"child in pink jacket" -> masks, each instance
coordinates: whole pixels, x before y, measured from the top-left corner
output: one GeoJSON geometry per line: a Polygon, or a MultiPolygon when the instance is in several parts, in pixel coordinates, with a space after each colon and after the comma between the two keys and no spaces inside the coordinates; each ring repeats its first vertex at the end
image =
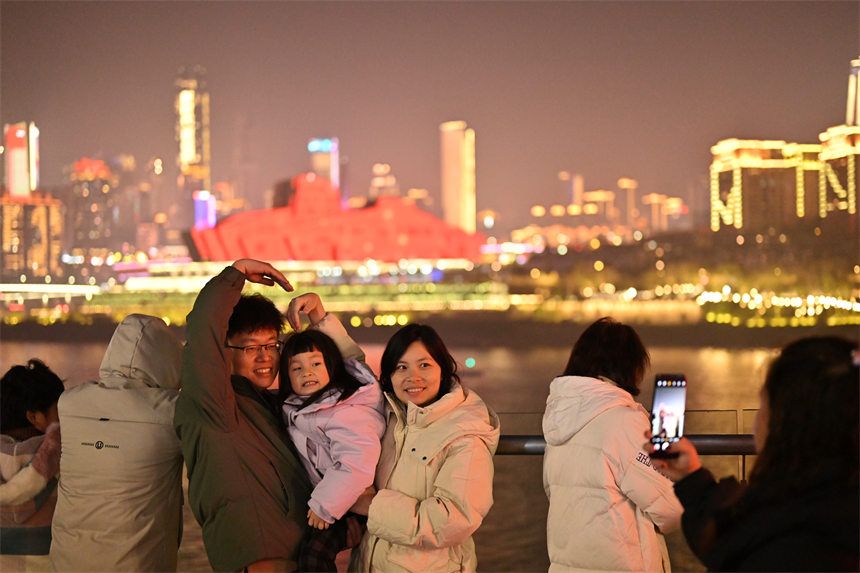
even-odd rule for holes
{"type": "MultiPolygon", "coordinates": [[[[347,544],[347,528],[345,515],[358,498],[373,481],[380,450],[380,439],[385,429],[382,392],[372,372],[364,362],[364,355],[336,318],[326,313],[317,294],[309,293],[295,298],[291,303],[286,317],[296,332],[287,339],[281,357],[281,396],[284,400],[283,415],[289,433],[314,487],[309,503],[308,519],[309,529],[300,547],[298,567],[302,571],[336,571],[335,557],[347,544]],[[301,332],[299,313],[308,315],[312,328],[301,332]]],[[[363,524],[367,517],[351,514],[363,524]]]]}

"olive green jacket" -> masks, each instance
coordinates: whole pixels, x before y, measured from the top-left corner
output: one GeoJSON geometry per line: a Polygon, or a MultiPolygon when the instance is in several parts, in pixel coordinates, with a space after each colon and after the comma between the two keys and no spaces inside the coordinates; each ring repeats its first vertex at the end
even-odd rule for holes
{"type": "Polygon", "coordinates": [[[262,559],[285,559],[295,564],[299,541],[306,527],[307,502],[312,488],[306,474],[283,427],[272,394],[258,392],[247,378],[231,375],[229,350],[225,347],[229,317],[240,296],[245,280],[244,275],[233,267],[227,267],[201,290],[187,319],[187,342],[183,352],[182,387],[175,411],[174,425],[181,440],[189,481],[188,493],[190,506],[201,527],[209,561],[214,571],[237,571],[262,559]]]}

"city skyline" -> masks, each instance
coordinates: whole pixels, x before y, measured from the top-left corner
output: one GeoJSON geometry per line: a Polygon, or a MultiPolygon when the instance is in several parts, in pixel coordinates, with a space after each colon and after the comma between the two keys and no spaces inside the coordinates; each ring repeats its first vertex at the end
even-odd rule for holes
{"type": "Polygon", "coordinates": [[[140,166],[153,156],[163,157],[167,174],[176,175],[173,102],[175,74],[183,64],[206,67],[211,99],[212,181],[237,180],[240,170],[253,173],[250,203],[260,209],[265,188],[311,168],[306,146],[312,137],[337,137],[346,162],[343,179],[353,196],[366,196],[375,162],[389,163],[402,188],[429,188],[438,215],[442,189],[437,125],[450,120],[465,120],[476,132],[477,210],[494,209],[502,232],[524,225],[532,202],[566,202],[570,187],[557,177],[561,170],[582,176],[585,189],[615,189],[619,177],[633,178],[641,194],[664,193],[695,203],[694,192],[706,193],[711,146],[723,138],[778,139],[815,144],[819,132],[843,122],[850,60],[857,57],[859,4],[852,2],[745,3],[413,2],[298,3],[294,2],[73,3],[4,1],[0,6],[2,21],[2,122],[35,121],[41,132],[41,168],[44,187],[62,184],[62,168],[83,156],[133,154],[140,166]]]}

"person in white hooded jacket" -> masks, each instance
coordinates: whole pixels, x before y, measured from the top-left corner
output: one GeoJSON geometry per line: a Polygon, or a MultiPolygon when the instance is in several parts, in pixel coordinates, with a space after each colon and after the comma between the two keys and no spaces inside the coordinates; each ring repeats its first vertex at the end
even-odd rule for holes
{"type": "Polygon", "coordinates": [[[492,506],[493,456],[499,441],[499,418],[475,392],[461,386],[456,373],[456,363],[435,330],[426,325],[408,324],[394,334],[383,353],[380,365],[380,379],[386,398],[387,427],[382,440],[382,450],[375,478],[376,496],[362,496],[356,505],[369,501],[366,507],[352,507],[356,513],[368,512],[367,531],[359,547],[352,553],[349,570],[361,572],[474,572],[478,566],[473,536],[492,506]]]}
{"type": "Polygon", "coordinates": [[[161,319],[132,313],[116,328],[101,364],[98,381],[89,382],[65,391],[59,402],[59,415],[62,428],[59,493],[52,526],[51,563],[56,571],[175,571],[181,534],[181,485],[182,457],[179,440],[173,428],[173,414],[179,392],[182,345],[161,319]]]}
{"type": "Polygon", "coordinates": [[[671,571],[663,534],[678,529],[683,509],[674,493],[671,481],[655,469],[643,447],[644,436],[650,427],[647,412],[634,399],[650,360],[647,351],[633,328],[603,317],[588,327],[574,345],[564,374],[552,381],[543,420],[543,431],[547,445],[544,459],[543,482],[550,503],[547,524],[547,543],[551,572],[572,571],[671,571]]]}

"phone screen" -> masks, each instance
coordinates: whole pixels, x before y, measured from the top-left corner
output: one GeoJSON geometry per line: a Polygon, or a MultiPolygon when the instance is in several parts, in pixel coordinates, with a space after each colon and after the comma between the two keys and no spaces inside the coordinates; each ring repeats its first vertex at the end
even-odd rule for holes
{"type": "Polygon", "coordinates": [[[678,374],[658,374],[655,378],[655,384],[653,402],[651,414],[651,442],[654,446],[652,455],[664,451],[670,444],[679,440],[684,434],[686,389],[686,379],[684,375],[678,374]]]}

